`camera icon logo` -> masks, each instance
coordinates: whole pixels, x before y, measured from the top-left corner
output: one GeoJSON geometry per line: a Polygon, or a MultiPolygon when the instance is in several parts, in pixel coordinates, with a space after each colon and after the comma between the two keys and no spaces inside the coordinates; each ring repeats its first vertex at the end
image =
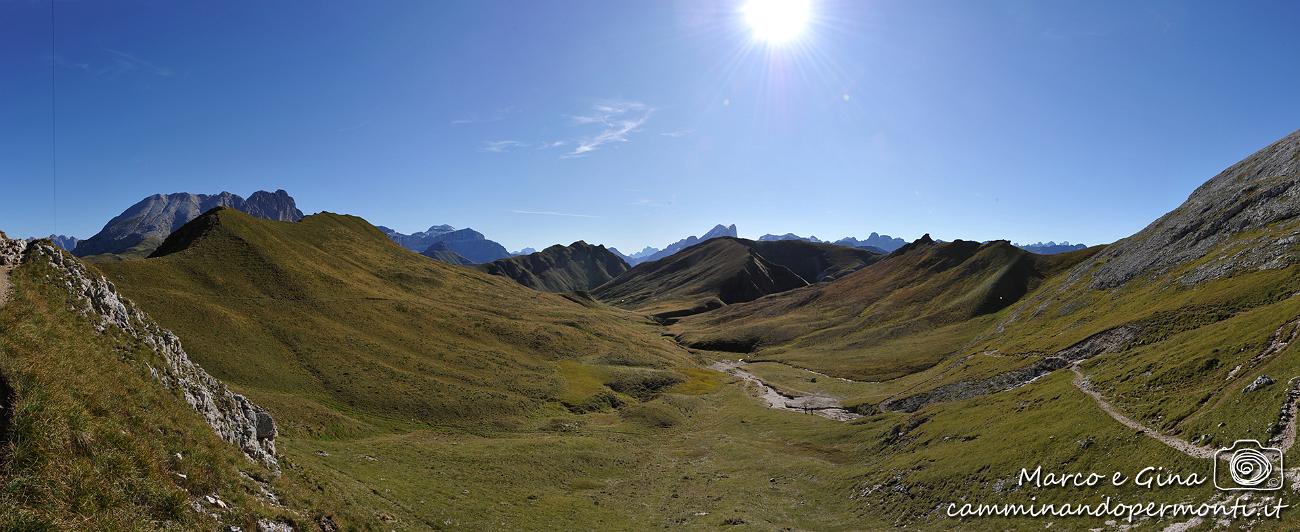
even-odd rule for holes
{"type": "Polygon", "coordinates": [[[1268,491],[1281,489],[1283,485],[1283,453],[1281,449],[1263,446],[1256,440],[1238,440],[1229,447],[1220,449],[1215,452],[1213,478],[1216,489],[1227,491],[1268,491]]]}

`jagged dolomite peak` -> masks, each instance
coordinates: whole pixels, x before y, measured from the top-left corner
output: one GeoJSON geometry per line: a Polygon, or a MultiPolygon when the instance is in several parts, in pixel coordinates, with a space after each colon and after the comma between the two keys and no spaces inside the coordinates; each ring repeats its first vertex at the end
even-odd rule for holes
{"type": "MultiPolygon", "coordinates": [[[[275,446],[276,426],[270,414],[241,395],[232,392],[221,382],[192,361],[184,350],[178,337],[160,326],[128,300],[120,295],[113,284],[100,275],[90,271],[78,260],[45,241],[31,243],[21,255],[23,262],[44,261],[54,270],[47,281],[67,288],[75,309],[90,318],[99,332],[106,333],[115,328],[147,345],[164,363],[159,367],[149,367],[153,377],[168,389],[179,393],[207,422],[220,437],[239,448],[251,459],[278,471],[275,446]]],[[[0,262],[13,259],[14,240],[3,239],[0,244],[0,262]]]]}

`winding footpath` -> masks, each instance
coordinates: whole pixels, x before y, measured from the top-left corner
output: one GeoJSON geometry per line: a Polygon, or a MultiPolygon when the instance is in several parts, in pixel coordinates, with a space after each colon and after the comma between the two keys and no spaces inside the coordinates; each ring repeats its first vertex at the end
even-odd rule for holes
{"type": "Polygon", "coordinates": [[[1214,459],[1215,449],[1196,445],[1176,437],[1162,433],[1124,415],[1115,408],[1098,392],[1092,388],[1087,378],[1077,364],[1070,366],[1075,375],[1073,382],[1074,386],[1092,398],[1101,409],[1120,424],[1142,433],[1166,445],[1192,457],[1200,459],[1214,459]]]}
{"type": "Polygon", "coordinates": [[[0,307],[3,307],[7,303],[10,287],[9,278],[11,267],[7,266],[0,266],[0,307]]]}
{"type": "MultiPolygon", "coordinates": [[[[1122,414],[1097,391],[1093,388],[1078,364],[1073,364],[1071,368],[1075,375],[1073,385],[1094,400],[1098,407],[1119,423],[1160,442],[1193,458],[1213,460],[1217,449],[1196,445],[1177,437],[1166,434],[1122,414]]],[[[1284,454],[1295,444],[1297,431],[1297,409],[1300,409],[1300,393],[1297,393],[1297,379],[1292,381],[1279,415],[1279,422],[1284,424],[1279,433],[1265,444],[1281,449],[1284,454]]]]}

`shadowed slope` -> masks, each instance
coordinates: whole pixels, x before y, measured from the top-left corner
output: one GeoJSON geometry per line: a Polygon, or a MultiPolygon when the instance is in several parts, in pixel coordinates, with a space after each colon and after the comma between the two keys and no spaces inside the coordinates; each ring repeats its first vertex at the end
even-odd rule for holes
{"type": "Polygon", "coordinates": [[[422,252],[426,255],[448,262],[455,259],[444,252],[450,251],[474,264],[480,264],[510,257],[510,253],[502,246],[494,241],[488,240],[479,232],[467,228],[442,233],[432,237],[432,244],[422,252]]]}
{"type": "Polygon", "coordinates": [[[607,303],[668,318],[702,312],[730,304],[749,301],[771,294],[790,290],[852,271],[873,261],[879,256],[863,250],[838,246],[797,241],[759,242],[720,236],[688,248],[668,258],[640,264],[607,284],[596,289],[594,295],[607,303]]]}
{"type": "Polygon", "coordinates": [[[457,265],[473,265],[474,262],[466,258],[455,251],[445,242],[436,242],[420,253],[425,256],[446,264],[457,265]]]}
{"type": "Polygon", "coordinates": [[[510,278],[527,287],[550,292],[585,291],[600,286],[628,270],[627,263],[601,245],[593,246],[583,241],[578,241],[568,246],[555,245],[536,253],[498,260],[478,267],[485,272],[510,278]]]}

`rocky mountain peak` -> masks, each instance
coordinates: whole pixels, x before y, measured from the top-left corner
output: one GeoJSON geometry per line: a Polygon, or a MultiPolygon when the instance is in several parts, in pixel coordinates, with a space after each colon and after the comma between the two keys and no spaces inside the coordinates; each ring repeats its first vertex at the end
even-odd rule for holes
{"type": "Polygon", "coordinates": [[[305,215],[297,208],[295,200],[284,190],[278,189],[274,193],[263,191],[255,192],[243,201],[242,209],[237,203],[234,207],[254,216],[271,220],[293,222],[300,221],[305,215]]]}
{"type": "Polygon", "coordinates": [[[719,224],[703,235],[699,240],[706,240],[719,237],[737,237],[738,235],[736,226],[733,224],[726,226],[719,224]]]}
{"type": "Polygon", "coordinates": [[[77,243],[74,254],[82,256],[110,253],[150,253],[170,234],[204,213],[218,207],[229,207],[266,219],[295,222],[303,218],[303,213],[296,208],[295,200],[282,189],[275,192],[258,191],[251,195],[249,200],[225,191],[213,195],[185,193],[155,194],[145,198],[108,222],[100,232],[90,238],[77,243]]]}
{"type": "MultiPolygon", "coordinates": [[[[1116,287],[1142,275],[1157,275],[1202,257],[1212,250],[1244,233],[1272,226],[1280,222],[1300,217],[1300,131],[1296,131],[1226,169],[1195,190],[1182,205],[1153,222],[1141,231],[1110,246],[1091,260],[1079,265],[1071,274],[1071,280],[1076,280],[1095,267],[1090,283],[1093,288],[1103,289],[1116,287]]],[[[1300,239],[1300,234],[1252,236],[1240,253],[1217,258],[1182,276],[1179,280],[1188,284],[1229,276],[1240,271],[1281,268],[1300,260],[1288,251],[1300,239]]]]}

